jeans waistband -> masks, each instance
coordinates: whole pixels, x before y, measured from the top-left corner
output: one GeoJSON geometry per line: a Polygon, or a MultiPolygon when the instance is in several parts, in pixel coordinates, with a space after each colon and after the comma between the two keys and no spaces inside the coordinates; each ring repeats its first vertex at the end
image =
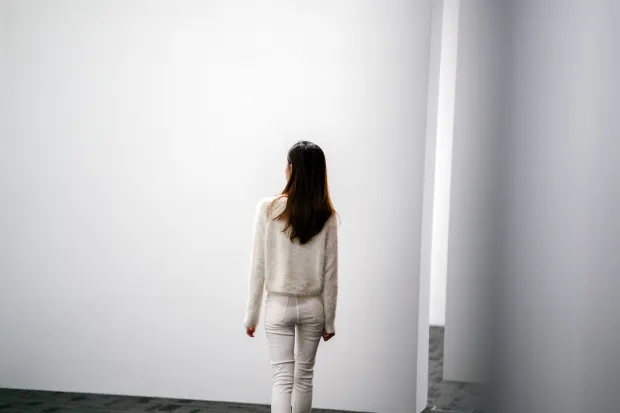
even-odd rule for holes
{"type": "Polygon", "coordinates": [[[302,299],[317,298],[322,298],[322,295],[299,295],[280,292],[267,290],[266,293],[266,297],[272,296],[276,296],[291,297],[302,299]]]}

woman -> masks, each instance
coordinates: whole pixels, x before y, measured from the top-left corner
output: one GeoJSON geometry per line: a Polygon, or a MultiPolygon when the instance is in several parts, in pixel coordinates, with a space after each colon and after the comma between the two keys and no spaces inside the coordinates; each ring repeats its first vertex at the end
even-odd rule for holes
{"type": "Polygon", "coordinates": [[[335,334],[335,316],[338,286],[338,236],[336,215],[329,196],[325,156],[321,148],[311,142],[303,141],[294,145],[289,151],[286,171],[287,183],[281,195],[262,200],[257,207],[254,232],[254,243],[249,296],[245,321],[246,335],[253,337],[259,320],[263,291],[266,289],[265,328],[269,346],[273,374],[272,397],[272,413],[305,413],[311,411],[315,356],[321,337],[328,342],[335,334]],[[297,353],[293,351],[297,340],[297,353]]]}

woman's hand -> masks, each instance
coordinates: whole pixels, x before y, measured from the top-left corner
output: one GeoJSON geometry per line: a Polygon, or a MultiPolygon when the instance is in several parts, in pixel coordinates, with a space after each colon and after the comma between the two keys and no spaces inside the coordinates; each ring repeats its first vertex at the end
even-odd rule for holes
{"type": "Polygon", "coordinates": [[[333,333],[328,333],[324,331],[323,330],[323,334],[322,334],[324,341],[328,341],[329,340],[333,337],[335,336],[335,332],[333,333]]]}
{"type": "Polygon", "coordinates": [[[246,328],[246,333],[249,337],[254,338],[254,334],[256,330],[256,329],[255,325],[254,327],[250,327],[246,328]]]}

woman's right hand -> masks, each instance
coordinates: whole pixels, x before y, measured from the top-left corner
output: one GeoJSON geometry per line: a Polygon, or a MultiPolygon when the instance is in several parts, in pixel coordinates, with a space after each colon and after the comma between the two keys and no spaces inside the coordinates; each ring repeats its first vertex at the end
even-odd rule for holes
{"type": "Polygon", "coordinates": [[[323,331],[323,334],[322,334],[324,341],[328,341],[329,340],[333,337],[335,336],[335,332],[331,333],[326,333],[328,332],[323,331]]]}

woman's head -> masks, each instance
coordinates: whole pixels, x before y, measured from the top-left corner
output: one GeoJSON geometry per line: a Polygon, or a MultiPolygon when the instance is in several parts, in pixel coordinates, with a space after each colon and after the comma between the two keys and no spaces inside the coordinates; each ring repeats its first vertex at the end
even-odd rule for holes
{"type": "Polygon", "coordinates": [[[287,221],[285,231],[289,231],[291,240],[297,239],[302,244],[306,243],[322,230],[325,223],[335,212],[329,195],[325,155],[320,147],[309,141],[299,141],[289,150],[286,169],[287,183],[279,199],[286,197],[286,207],[275,219],[287,221]]]}

